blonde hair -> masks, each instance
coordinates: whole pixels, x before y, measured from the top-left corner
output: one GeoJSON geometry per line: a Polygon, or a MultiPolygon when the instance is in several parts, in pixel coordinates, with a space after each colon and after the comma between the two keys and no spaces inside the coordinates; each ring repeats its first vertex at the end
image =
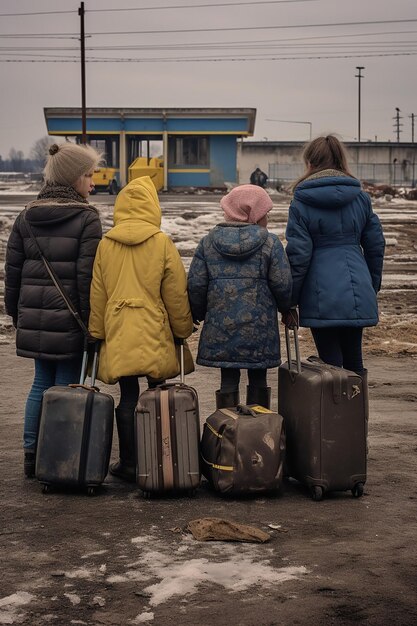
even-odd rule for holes
{"type": "Polygon", "coordinates": [[[343,144],[333,135],[319,136],[306,145],[303,152],[303,160],[306,167],[306,171],[292,186],[293,190],[299,184],[307,178],[312,175],[323,170],[331,169],[339,171],[350,177],[354,178],[348,167],[346,150],[343,144]]]}
{"type": "Polygon", "coordinates": [[[45,182],[60,185],[71,186],[83,175],[91,170],[97,168],[102,159],[102,155],[89,145],[77,144],[67,142],[60,144],[53,144],[49,149],[49,156],[44,171],[45,182]]]}

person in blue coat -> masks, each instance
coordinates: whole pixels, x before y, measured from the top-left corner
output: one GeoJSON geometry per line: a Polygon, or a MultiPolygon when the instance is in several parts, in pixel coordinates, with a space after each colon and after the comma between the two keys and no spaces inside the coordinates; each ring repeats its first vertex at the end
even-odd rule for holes
{"type": "Polygon", "coordinates": [[[278,237],[267,230],[267,215],[273,205],[269,195],[262,187],[247,184],[236,187],[220,201],[226,220],[217,225],[200,241],[192,260],[188,276],[188,292],[194,323],[204,322],[198,348],[197,363],[204,366],[221,368],[221,387],[216,393],[216,407],[236,406],[239,402],[240,369],[248,369],[247,404],[258,404],[270,408],[270,389],[267,385],[267,369],[276,367],[281,363],[277,311],[287,311],[290,306],[292,283],[290,267],[284,249],[278,237]]]}
{"type": "Polygon", "coordinates": [[[306,146],[303,156],[307,171],[295,184],[286,231],[287,246],[286,251],[290,262],[293,280],[292,306],[299,306],[299,322],[302,327],[310,327],[320,358],[327,363],[351,370],[366,378],[362,354],[362,328],[378,324],[377,294],[380,290],[385,242],[379,217],[373,212],[370,197],[361,188],[361,184],[349,171],[344,146],[334,135],[316,138],[306,146]]]}

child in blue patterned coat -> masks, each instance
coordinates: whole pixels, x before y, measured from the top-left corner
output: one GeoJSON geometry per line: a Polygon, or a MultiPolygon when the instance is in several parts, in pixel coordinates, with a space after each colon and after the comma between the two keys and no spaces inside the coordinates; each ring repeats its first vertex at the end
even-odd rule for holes
{"type": "Polygon", "coordinates": [[[242,185],[236,187],[222,199],[220,204],[225,214],[225,221],[217,225],[200,242],[195,252],[188,275],[188,291],[193,318],[196,323],[204,321],[199,344],[197,360],[198,364],[221,369],[221,387],[216,393],[217,408],[239,404],[239,390],[240,372],[242,368],[248,370],[248,382],[246,403],[270,407],[270,389],[267,385],[267,369],[276,367],[281,363],[277,311],[286,312],[290,307],[292,284],[291,272],[286,254],[278,237],[267,230],[267,215],[273,205],[269,194],[260,187],[252,185],[242,185]]]}

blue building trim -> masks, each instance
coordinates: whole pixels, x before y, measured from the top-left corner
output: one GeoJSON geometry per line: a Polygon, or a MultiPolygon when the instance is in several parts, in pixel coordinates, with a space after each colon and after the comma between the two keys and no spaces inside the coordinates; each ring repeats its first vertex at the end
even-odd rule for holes
{"type": "MultiPolygon", "coordinates": [[[[229,119],[225,118],[213,119],[195,119],[169,118],[166,123],[166,131],[174,133],[216,133],[238,134],[247,132],[247,119],[229,119]]],[[[123,130],[127,132],[138,132],[163,133],[164,127],[164,122],[162,118],[127,118],[123,119],[117,118],[87,117],[87,132],[91,133],[96,132],[119,132],[123,130]]],[[[77,133],[82,131],[81,118],[52,118],[47,119],[48,132],[52,134],[54,131],[60,133],[68,132],[77,133]]]]}
{"type": "Polygon", "coordinates": [[[205,173],[188,171],[188,172],[174,172],[169,169],[168,176],[168,187],[211,187],[210,178],[210,172],[205,173]]]}
{"type": "Polygon", "coordinates": [[[241,132],[246,133],[248,130],[248,123],[246,118],[187,118],[173,118],[171,117],[167,119],[167,128],[168,132],[174,132],[178,133],[182,132],[196,132],[200,133],[205,132],[211,133],[212,132],[225,132],[230,133],[235,132],[238,134],[241,132]]]}
{"type": "MultiPolygon", "coordinates": [[[[91,133],[98,132],[102,133],[109,132],[115,132],[119,133],[123,128],[121,118],[87,118],[87,132],[91,133]]],[[[47,128],[49,133],[53,135],[54,131],[61,133],[68,131],[68,133],[82,133],[82,124],[81,119],[75,118],[49,118],[47,121],[47,128]]]]}
{"type": "MultiPolygon", "coordinates": [[[[119,137],[116,143],[119,154],[119,162],[124,165],[120,171],[121,184],[126,184],[129,163],[126,163],[126,154],[131,159],[141,151],[142,140],[163,140],[164,188],[173,187],[221,187],[226,182],[237,182],[237,138],[253,135],[256,112],[255,108],[132,108],[92,107],[86,109],[86,135],[110,140],[119,137]],[[187,165],[196,160],[192,150],[193,143],[184,140],[177,143],[177,149],[184,152],[179,158],[171,156],[170,138],[181,137],[207,137],[208,155],[204,152],[204,157],[200,156],[204,163],[194,167],[187,165]],[[177,163],[185,163],[185,167],[173,168],[168,161],[170,157],[177,163]],[[168,135],[168,142],[164,141],[168,135]]],[[[82,113],[80,108],[60,107],[43,109],[49,135],[80,136],[82,132],[82,113]]],[[[200,144],[205,150],[205,142],[200,144]]]]}
{"type": "Polygon", "coordinates": [[[223,185],[225,181],[230,182],[236,182],[237,178],[237,174],[236,170],[237,164],[236,136],[215,135],[210,138],[210,168],[211,172],[210,177],[212,187],[215,186],[223,185]]]}

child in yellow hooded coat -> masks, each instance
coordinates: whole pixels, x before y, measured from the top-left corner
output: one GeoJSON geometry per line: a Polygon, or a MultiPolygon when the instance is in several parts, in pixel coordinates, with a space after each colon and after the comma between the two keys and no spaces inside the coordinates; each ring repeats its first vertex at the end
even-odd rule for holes
{"type": "Polygon", "coordinates": [[[116,412],[120,452],[120,462],[111,465],[109,472],[126,480],[135,481],[135,459],[133,426],[135,409],[140,392],[138,376],[147,376],[149,386],[154,386],[164,379],[176,376],[179,372],[175,349],[174,337],[185,339],[192,333],[193,325],[187,293],[186,275],[179,253],[170,238],[160,230],[161,220],[161,210],[156,190],[150,177],[146,176],[132,180],[117,196],[114,209],[114,226],[104,237],[98,247],[94,264],[90,295],[90,312],[89,330],[92,336],[102,340],[98,378],[106,383],[119,382],[121,395],[116,412]]]}

